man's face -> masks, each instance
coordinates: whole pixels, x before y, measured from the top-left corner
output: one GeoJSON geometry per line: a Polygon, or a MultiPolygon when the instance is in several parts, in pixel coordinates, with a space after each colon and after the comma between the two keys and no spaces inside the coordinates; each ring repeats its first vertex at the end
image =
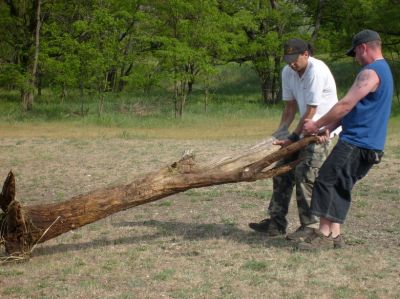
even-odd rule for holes
{"type": "Polygon", "coordinates": [[[361,45],[357,45],[354,49],[355,55],[355,59],[360,65],[364,65],[365,63],[365,58],[364,58],[366,51],[366,45],[364,44],[359,44],[361,45]]]}
{"type": "Polygon", "coordinates": [[[293,62],[288,64],[294,71],[298,72],[302,72],[306,69],[308,61],[309,55],[307,51],[302,54],[299,55],[293,62]]]}

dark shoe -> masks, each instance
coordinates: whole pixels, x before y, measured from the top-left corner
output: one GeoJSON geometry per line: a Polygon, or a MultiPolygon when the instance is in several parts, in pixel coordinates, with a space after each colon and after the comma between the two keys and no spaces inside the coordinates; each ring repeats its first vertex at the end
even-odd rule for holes
{"type": "Polygon", "coordinates": [[[249,223],[249,227],[254,230],[258,232],[266,233],[269,236],[275,236],[284,235],[286,232],[285,228],[282,227],[278,224],[272,219],[267,218],[263,220],[258,223],[249,223]]]}
{"type": "Polygon", "coordinates": [[[313,233],[308,237],[304,241],[297,244],[297,248],[300,250],[308,251],[326,249],[332,249],[334,248],[334,244],[333,240],[330,235],[326,236],[320,232],[320,230],[315,229],[313,233]]]}
{"type": "Polygon", "coordinates": [[[341,249],[345,247],[346,246],[345,243],[344,239],[342,235],[341,235],[336,236],[338,237],[332,238],[334,246],[334,249],[341,249]]]}
{"type": "Polygon", "coordinates": [[[311,236],[316,229],[309,227],[305,226],[301,226],[294,232],[286,236],[286,239],[293,242],[300,242],[304,241],[310,236],[311,236]]]}

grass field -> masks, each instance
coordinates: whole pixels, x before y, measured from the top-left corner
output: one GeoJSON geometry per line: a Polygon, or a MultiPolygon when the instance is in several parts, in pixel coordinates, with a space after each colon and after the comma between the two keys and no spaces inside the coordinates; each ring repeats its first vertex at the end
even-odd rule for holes
{"type": "MultiPolygon", "coordinates": [[[[271,180],[233,184],[191,190],[119,213],[39,245],[34,251],[30,260],[22,263],[0,264],[0,298],[400,298],[400,189],[398,185],[400,177],[400,145],[399,118],[391,120],[386,154],[382,163],[378,165],[355,187],[352,207],[344,231],[348,247],[342,250],[311,253],[297,252],[282,238],[267,238],[250,230],[246,224],[265,217],[264,209],[271,194],[271,180]]],[[[27,205],[42,202],[66,200],[76,195],[107,186],[124,184],[179,159],[182,151],[189,148],[195,150],[199,162],[246,148],[270,134],[278,121],[278,116],[267,117],[241,118],[211,118],[202,122],[187,122],[183,125],[134,127],[100,126],[79,123],[3,122],[0,126],[0,176],[5,178],[10,168],[14,171],[17,181],[17,199],[27,205]]],[[[289,215],[289,233],[298,226],[297,209],[293,200],[289,215]]]]}

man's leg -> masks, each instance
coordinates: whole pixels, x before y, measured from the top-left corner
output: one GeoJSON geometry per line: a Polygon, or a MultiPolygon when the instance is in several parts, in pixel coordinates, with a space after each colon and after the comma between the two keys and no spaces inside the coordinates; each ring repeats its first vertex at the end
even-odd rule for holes
{"type": "Polygon", "coordinates": [[[300,151],[299,158],[303,160],[297,165],[295,170],[296,190],[296,200],[298,208],[299,219],[301,225],[295,232],[288,235],[286,239],[293,241],[302,241],[312,233],[314,229],[318,229],[319,225],[318,222],[318,218],[311,214],[311,199],[313,186],[319,171],[319,170],[329,153],[330,147],[330,143],[324,144],[312,144],[300,151]]]}
{"type": "Polygon", "coordinates": [[[312,198],[311,211],[312,214],[320,217],[320,228],[313,237],[307,239],[298,245],[299,249],[309,250],[323,248],[342,248],[344,244],[341,234],[341,225],[344,221],[350,207],[351,199],[351,192],[356,182],[365,176],[374,164],[365,160],[363,153],[365,150],[340,140],[334,149],[323,165],[314,186],[312,198]]]}
{"type": "Polygon", "coordinates": [[[330,153],[331,147],[331,141],[323,144],[311,144],[301,151],[299,157],[302,161],[296,168],[295,174],[296,178],[296,197],[300,222],[302,227],[309,226],[317,228],[319,227],[314,224],[318,223],[318,218],[311,214],[311,202],[313,186],[319,172],[319,170],[330,153]]]}
{"type": "MultiPolygon", "coordinates": [[[[279,176],[273,177],[273,192],[267,211],[270,217],[261,221],[257,223],[249,223],[250,228],[260,232],[264,232],[272,236],[285,234],[287,225],[286,214],[287,216],[290,201],[293,190],[295,184],[295,180],[294,171],[290,171],[279,176]]],[[[292,157],[282,161],[276,164],[279,165],[284,164],[293,161],[297,157],[292,157]]]]}
{"type": "Polygon", "coordinates": [[[286,230],[287,225],[287,221],[286,217],[288,213],[289,206],[291,198],[295,184],[295,179],[294,170],[273,178],[273,193],[269,204],[267,210],[268,215],[273,219],[278,225],[286,230]]]}
{"type": "Polygon", "coordinates": [[[341,227],[340,223],[337,223],[333,222],[326,218],[322,217],[321,216],[319,226],[319,230],[326,236],[332,235],[330,236],[333,238],[335,238],[341,234],[341,227]]]}

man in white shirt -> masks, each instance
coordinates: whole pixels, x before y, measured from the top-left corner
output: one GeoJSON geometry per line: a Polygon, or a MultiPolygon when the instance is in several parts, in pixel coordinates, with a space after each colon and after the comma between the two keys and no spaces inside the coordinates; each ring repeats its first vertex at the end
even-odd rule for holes
{"type": "MultiPolygon", "coordinates": [[[[333,76],[325,63],[311,56],[312,52],[311,46],[302,39],[290,39],[284,45],[284,59],[287,64],[282,71],[282,95],[285,105],[278,130],[272,135],[283,140],[276,140],[275,143],[284,147],[299,140],[303,127],[305,119],[317,120],[334,106],[337,101],[336,85],[333,76]],[[290,136],[288,130],[294,119],[297,111],[299,111],[300,119],[290,136]]],[[[318,227],[318,219],[310,213],[311,194],[314,182],[318,174],[319,169],[329,153],[330,147],[330,142],[322,144],[311,144],[293,156],[280,162],[285,163],[299,159],[302,159],[295,169],[273,179],[273,194],[267,211],[270,217],[256,223],[249,223],[250,228],[256,231],[265,233],[270,236],[286,235],[287,222],[286,218],[293,189],[296,185],[296,197],[300,223],[300,227],[293,233],[286,236],[289,241],[302,241],[318,227]]]]}

